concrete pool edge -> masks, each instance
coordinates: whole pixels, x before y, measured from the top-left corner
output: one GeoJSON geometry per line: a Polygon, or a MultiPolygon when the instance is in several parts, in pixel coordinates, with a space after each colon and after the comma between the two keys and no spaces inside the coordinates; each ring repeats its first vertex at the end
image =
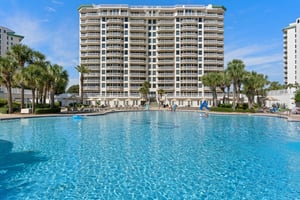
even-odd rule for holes
{"type": "MultiPolygon", "coordinates": [[[[132,109],[127,110],[109,109],[111,110],[107,110],[98,112],[81,112],[67,113],[47,114],[0,114],[0,120],[4,120],[19,119],[28,118],[49,117],[63,117],[76,115],[91,116],[103,115],[111,113],[120,112],[137,112],[146,111],[148,110],[130,110],[132,109]]],[[[283,118],[290,122],[300,122],[300,115],[289,114],[289,115],[285,113],[238,113],[234,112],[230,113],[226,112],[209,112],[213,114],[230,115],[246,115],[257,116],[276,117],[283,118]]],[[[175,112],[202,112],[204,111],[194,110],[187,110],[181,109],[175,112]]],[[[149,111],[169,111],[166,109],[151,109],[149,111]]]]}

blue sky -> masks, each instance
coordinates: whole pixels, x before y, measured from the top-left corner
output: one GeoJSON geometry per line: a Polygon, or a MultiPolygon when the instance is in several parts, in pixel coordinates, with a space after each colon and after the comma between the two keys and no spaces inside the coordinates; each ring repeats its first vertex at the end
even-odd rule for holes
{"type": "Polygon", "coordinates": [[[267,0],[196,0],[178,0],[174,1],[158,0],[131,1],[115,0],[75,0],[32,0],[28,1],[22,0],[1,0],[0,5],[0,25],[12,29],[18,34],[25,36],[23,43],[34,49],[43,53],[51,63],[61,65],[68,71],[70,80],[69,85],[78,84],[79,80],[79,76],[74,67],[79,64],[79,22],[78,7],[82,4],[117,4],[140,5],[183,5],[187,4],[198,5],[205,5],[212,4],[225,6],[227,9],[225,16],[225,68],[230,60],[235,59],[239,59],[243,60],[248,71],[255,71],[267,75],[270,81],[277,81],[283,84],[283,38],[282,29],[295,21],[300,17],[300,0],[294,0],[277,1],[267,0]]]}

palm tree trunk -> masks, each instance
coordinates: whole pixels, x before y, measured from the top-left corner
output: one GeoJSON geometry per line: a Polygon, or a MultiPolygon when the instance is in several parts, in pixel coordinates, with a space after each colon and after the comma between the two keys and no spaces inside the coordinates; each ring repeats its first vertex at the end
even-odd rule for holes
{"type": "Polygon", "coordinates": [[[50,91],[50,107],[53,108],[54,106],[54,92],[55,94],[54,88],[55,87],[51,86],[50,91]]]}
{"type": "Polygon", "coordinates": [[[9,114],[13,113],[12,98],[11,86],[10,83],[7,83],[6,86],[8,94],[8,112],[9,114]]]}
{"type": "Polygon", "coordinates": [[[82,74],[81,73],[80,79],[80,83],[81,81],[80,86],[80,103],[83,104],[83,82],[84,78],[82,74]]]}
{"type": "Polygon", "coordinates": [[[25,103],[24,102],[24,87],[22,83],[21,88],[21,108],[24,108],[25,103]]]}
{"type": "Polygon", "coordinates": [[[236,97],[237,87],[235,83],[233,86],[233,100],[232,107],[234,111],[236,108],[236,97]]]}
{"type": "Polygon", "coordinates": [[[35,89],[32,89],[32,114],[36,113],[35,112],[35,89]]]}

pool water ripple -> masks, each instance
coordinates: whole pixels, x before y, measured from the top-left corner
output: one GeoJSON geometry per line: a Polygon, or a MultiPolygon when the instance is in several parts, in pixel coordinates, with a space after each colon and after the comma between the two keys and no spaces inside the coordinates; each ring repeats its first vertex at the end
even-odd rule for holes
{"type": "Polygon", "coordinates": [[[299,131],[300,123],[288,122],[283,119],[266,117],[243,116],[211,115],[207,118],[199,117],[199,113],[193,112],[131,112],[127,113],[115,113],[103,116],[86,117],[82,120],[74,120],[70,117],[42,118],[1,121],[0,151],[12,156],[16,153],[27,155],[28,160],[12,163],[8,166],[0,154],[0,199],[157,199],[297,199],[300,195],[300,135],[299,131]]]}

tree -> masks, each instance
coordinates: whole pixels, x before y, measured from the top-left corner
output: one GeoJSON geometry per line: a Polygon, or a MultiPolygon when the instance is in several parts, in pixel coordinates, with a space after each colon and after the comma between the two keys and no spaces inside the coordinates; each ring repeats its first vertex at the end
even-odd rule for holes
{"type": "Polygon", "coordinates": [[[48,65],[47,70],[49,78],[50,92],[50,107],[53,108],[54,106],[54,96],[56,92],[57,88],[61,87],[61,85],[65,85],[66,88],[68,81],[68,74],[66,70],[63,70],[62,66],[60,66],[56,64],[53,65],[48,65]]]}
{"type": "Polygon", "coordinates": [[[6,87],[8,94],[7,101],[8,99],[8,113],[13,113],[12,98],[12,92],[11,90],[12,86],[12,82],[13,76],[18,66],[17,62],[11,57],[1,57],[0,55],[0,77],[1,83],[3,83],[6,87]]]}
{"type": "Polygon", "coordinates": [[[266,89],[271,90],[277,90],[284,89],[285,86],[280,84],[279,82],[275,81],[269,83],[269,87],[266,89]]]}
{"type": "Polygon", "coordinates": [[[48,61],[46,61],[46,56],[40,52],[38,51],[33,51],[33,55],[32,59],[31,64],[34,64],[40,67],[41,68],[41,72],[40,76],[41,80],[42,80],[38,86],[37,91],[36,100],[37,104],[38,102],[43,103],[45,104],[46,102],[48,87],[49,87],[48,85],[47,66],[51,63],[48,61]]]}
{"type": "Polygon", "coordinates": [[[90,72],[89,68],[84,65],[79,65],[74,68],[80,73],[80,101],[82,105],[83,102],[83,87],[84,75],[90,72]]]}
{"type": "Polygon", "coordinates": [[[212,91],[213,99],[213,106],[217,106],[217,86],[218,88],[221,84],[222,74],[224,72],[209,72],[211,73],[204,74],[202,77],[202,83],[206,86],[210,87],[211,91],[212,91]]]}
{"type": "Polygon", "coordinates": [[[148,100],[148,95],[150,92],[149,87],[150,89],[150,83],[147,81],[145,81],[142,85],[140,89],[139,90],[140,94],[141,92],[142,98],[143,98],[147,100],[148,100]]]}
{"type": "Polygon", "coordinates": [[[234,111],[236,107],[236,100],[238,94],[238,102],[239,100],[239,93],[240,95],[239,89],[242,82],[242,78],[245,72],[245,66],[243,62],[243,61],[236,59],[233,60],[228,63],[228,65],[227,70],[226,70],[232,82],[233,86],[233,103],[232,107],[234,111]]]}
{"type": "Polygon", "coordinates": [[[224,72],[220,72],[221,74],[220,79],[221,77],[220,81],[220,85],[219,86],[223,93],[223,105],[225,102],[226,97],[225,94],[225,90],[227,87],[227,97],[229,100],[229,94],[231,83],[231,82],[230,78],[226,72],[225,70],[224,72]]]}
{"type": "Polygon", "coordinates": [[[300,102],[300,90],[298,90],[295,95],[295,102],[300,102]]]}
{"type": "Polygon", "coordinates": [[[35,111],[35,103],[36,91],[39,86],[43,83],[43,75],[42,77],[43,70],[41,67],[35,64],[30,64],[29,66],[23,69],[22,73],[23,79],[23,85],[31,89],[32,95],[32,113],[36,112],[35,111]]]}
{"type": "Polygon", "coordinates": [[[79,85],[73,85],[71,86],[67,89],[67,93],[70,93],[79,94],[79,85]]]}
{"type": "Polygon", "coordinates": [[[248,108],[250,108],[250,110],[253,106],[254,100],[255,95],[259,95],[267,83],[267,77],[262,74],[257,74],[259,73],[253,71],[251,72],[246,72],[246,74],[244,78],[244,82],[243,86],[244,92],[248,98],[248,108]]]}
{"type": "MultiPolygon", "coordinates": [[[[18,63],[20,71],[22,71],[24,68],[26,63],[30,63],[32,60],[32,58],[33,50],[26,45],[22,44],[15,44],[17,45],[13,45],[8,53],[9,55],[13,56],[18,63]]],[[[21,87],[21,108],[25,107],[24,106],[24,86],[22,82],[22,80],[21,78],[19,84],[21,87]]]]}

